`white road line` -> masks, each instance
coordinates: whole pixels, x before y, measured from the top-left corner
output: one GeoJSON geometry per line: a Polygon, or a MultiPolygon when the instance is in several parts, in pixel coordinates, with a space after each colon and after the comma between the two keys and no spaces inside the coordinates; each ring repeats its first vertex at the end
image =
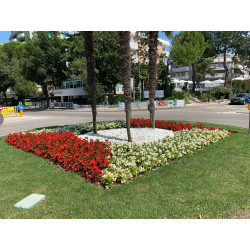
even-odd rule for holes
{"type": "Polygon", "coordinates": [[[5,117],[4,122],[7,123],[13,123],[18,122],[29,121],[43,119],[48,119],[52,117],[30,117],[26,116],[28,117],[5,117]]]}

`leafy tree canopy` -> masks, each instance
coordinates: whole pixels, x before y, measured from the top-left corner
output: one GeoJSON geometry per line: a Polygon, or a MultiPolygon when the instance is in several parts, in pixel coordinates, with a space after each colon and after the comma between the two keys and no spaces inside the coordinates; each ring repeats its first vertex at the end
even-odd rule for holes
{"type": "Polygon", "coordinates": [[[66,77],[65,72],[66,72],[65,49],[65,45],[62,38],[61,40],[58,32],[51,32],[49,37],[46,32],[39,32],[41,31],[35,33],[33,39],[29,39],[26,44],[26,50],[24,55],[24,59],[23,63],[24,73],[27,80],[34,82],[42,86],[43,91],[46,97],[48,97],[48,85],[52,84],[59,85],[66,77]]]}
{"type": "Polygon", "coordinates": [[[64,45],[65,43],[67,53],[65,55],[65,59],[68,63],[68,67],[66,73],[67,77],[69,78],[73,76],[75,76],[78,78],[86,79],[87,75],[87,70],[85,53],[84,44],[84,38],[80,32],[76,32],[72,34],[67,33],[66,35],[66,39],[64,41],[64,45]]]}
{"type": "Polygon", "coordinates": [[[14,84],[13,69],[12,71],[13,65],[13,61],[9,59],[8,54],[2,49],[2,45],[0,48],[0,91],[4,92],[5,95],[5,93],[10,86],[11,88],[14,84]]]}
{"type": "Polygon", "coordinates": [[[109,32],[94,32],[95,57],[95,61],[96,73],[97,82],[101,83],[105,88],[106,91],[114,90],[117,83],[122,81],[121,72],[121,67],[119,51],[119,37],[118,32],[107,31],[109,32]]]}
{"type": "Polygon", "coordinates": [[[207,44],[205,41],[204,37],[201,32],[195,31],[183,31],[176,35],[173,39],[172,46],[170,54],[173,61],[179,64],[188,66],[188,65],[196,63],[202,56],[207,46],[207,44]]]}

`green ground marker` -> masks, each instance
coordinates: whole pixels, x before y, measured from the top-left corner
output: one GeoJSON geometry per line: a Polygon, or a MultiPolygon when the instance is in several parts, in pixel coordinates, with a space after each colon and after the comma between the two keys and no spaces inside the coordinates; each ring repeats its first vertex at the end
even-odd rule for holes
{"type": "Polygon", "coordinates": [[[14,206],[16,208],[29,209],[33,207],[39,203],[41,202],[41,200],[46,198],[46,196],[41,194],[34,194],[36,193],[32,194],[28,196],[22,200],[16,203],[14,206]]]}

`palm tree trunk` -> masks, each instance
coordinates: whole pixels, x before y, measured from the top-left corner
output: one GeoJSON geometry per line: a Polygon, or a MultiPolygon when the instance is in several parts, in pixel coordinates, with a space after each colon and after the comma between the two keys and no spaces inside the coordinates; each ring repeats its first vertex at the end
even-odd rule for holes
{"type": "Polygon", "coordinates": [[[196,81],[196,64],[192,64],[192,80],[193,82],[192,93],[195,93],[195,89],[196,85],[195,87],[196,81]]]}
{"type": "Polygon", "coordinates": [[[132,142],[130,127],[131,111],[131,96],[130,75],[131,66],[130,43],[130,32],[126,31],[123,31],[119,32],[120,52],[121,64],[123,81],[124,93],[125,108],[126,116],[127,133],[128,137],[128,142],[132,142]]]}
{"type": "Polygon", "coordinates": [[[150,31],[149,34],[149,106],[150,118],[152,122],[152,128],[155,128],[155,107],[154,103],[155,99],[155,93],[157,82],[157,55],[158,35],[158,31],[150,31]]]}
{"type": "Polygon", "coordinates": [[[224,87],[226,87],[228,77],[229,71],[228,73],[228,68],[226,64],[226,51],[225,49],[223,53],[224,57],[223,64],[225,71],[225,80],[224,87]]]}
{"type": "Polygon", "coordinates": [[[91,31],[85,31],[87,32],[83,32],[85,49],[87,66],[87,82],[89,87],[90,93],[91,104],[93,121],[93,133],[97,134],[96,118],[97,114],[96,107],[96,92],[95,73],[95,60],[94,49],[93,32],[91,31]]]}

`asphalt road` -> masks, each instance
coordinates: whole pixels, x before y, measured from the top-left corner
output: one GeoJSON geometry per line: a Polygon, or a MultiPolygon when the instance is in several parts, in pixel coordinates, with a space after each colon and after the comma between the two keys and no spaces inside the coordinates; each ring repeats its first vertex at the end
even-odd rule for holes
{"type": "MultiPolygon", "coordinates": [[[[160,110],[156,110],[156,119],[193,121],[208,122],[219,124],[233,125],[240,127],[248,128],[249,120],[249,112],[246,105],[230,105],[223,103],[217,103],[207,104],[201,103],[203,104],[194,104],[184,108],[176,108],[160,110]]],[[[92,121],[92,116],[91,112],[77,111],[72,110],[40,111],[25,110],[23,117],[10,116],[5,118],[4,123],[0,127],[0,136],[6,135],[9,133],[24,131],[31,129],[57,125],[71,124],[92,121]]],[[[123,109],[122,111],[98,111],[97,121],[121,119],[125,119],[125,113],[123,109]]],[[[132,117],[145,118],[149,118],[149,112],[146,110],[137,110],[132,112],[132,117]]]]}

